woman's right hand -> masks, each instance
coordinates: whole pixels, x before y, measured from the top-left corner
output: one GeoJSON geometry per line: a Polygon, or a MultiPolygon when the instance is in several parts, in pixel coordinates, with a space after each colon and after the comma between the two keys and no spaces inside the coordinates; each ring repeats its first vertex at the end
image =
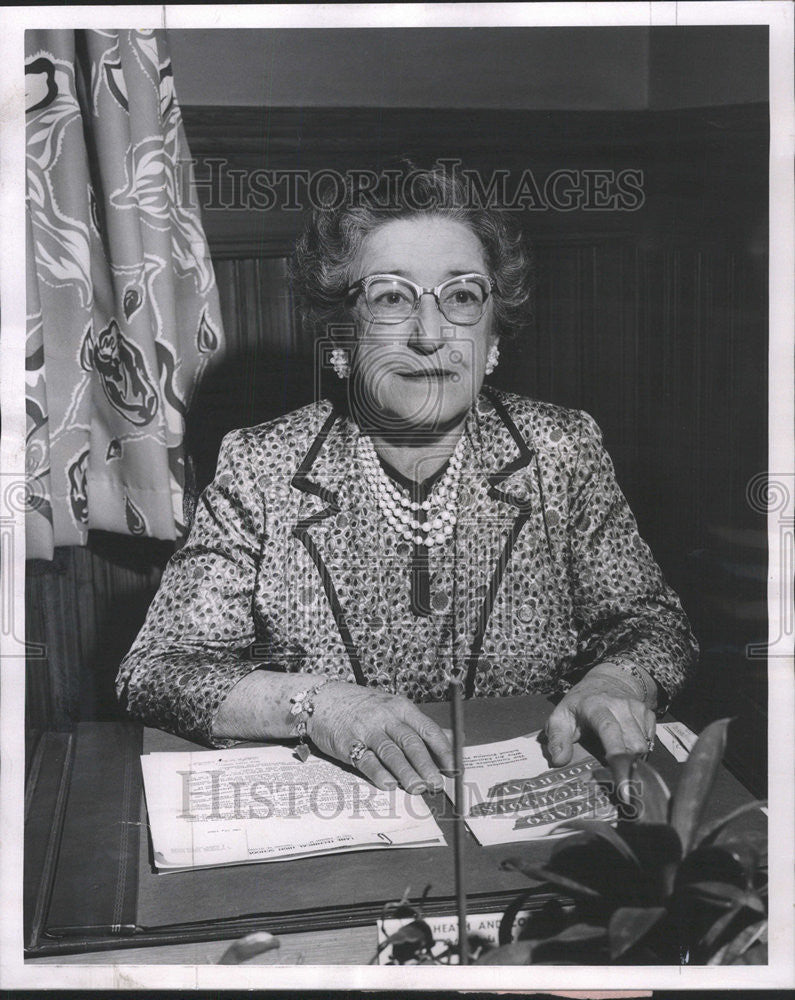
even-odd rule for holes
{"type": "Polygon", "coordinates": [[[308,721],[307,733],[312,742],[324,753],[350,764],[351,749],[359,740],[368,748],[356,764],[357,769],[381,789],[399,786],[412,793],[441,789],[443,782],[441,771],[452,771],[454,764],[452,747],[443,730],[406,698],[343,682],[334,681],[324,685],[313,698],[314,710],[308,721]]]}

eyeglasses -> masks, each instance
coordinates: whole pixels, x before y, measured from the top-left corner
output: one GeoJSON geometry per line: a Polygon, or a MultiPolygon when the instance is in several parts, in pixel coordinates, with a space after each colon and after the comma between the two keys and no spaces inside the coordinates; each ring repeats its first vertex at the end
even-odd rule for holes
{"type": "Polygon", "coordinates": [[[477,273],[469,273],[446,280],[433,288],[425,288],[403,277],[389,274],[375,274],[364,277],[351,286],[346,294],[354,299],[363,293],[368,310],[373,319],[380,324],[398,324],[407,320],[418,310],[421,298],[426,294],[433,295],[440,311],[446,320],[455,325],[473,325],[481,319],[485,311],[488,298],[493,290],[493,282],[488,276],[477,273]]]}

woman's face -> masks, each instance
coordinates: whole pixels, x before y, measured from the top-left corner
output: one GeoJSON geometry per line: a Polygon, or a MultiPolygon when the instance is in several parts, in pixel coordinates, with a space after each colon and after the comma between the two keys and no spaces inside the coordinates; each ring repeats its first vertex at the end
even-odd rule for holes
{"type": "MultiPolygon", "coordinates": [[[[493,302],[489,295],[482,317],[472,325],[456,325],[442,315],[432,294],[423,295],[414,314],[396,325],[376,322],[369,310],[362,293],[353,307],[358,340],[354,362],[356,404],[361,417],[382,429],[407,433],[443,431],[459,424],[481,390],[489,348],[498,340],[493,332],[493,302]]],[[[475,273],[489,275],[481,240],[463,223],[442,217],[430,216],[385,222],[365,239],[354,266],[353,281],[375,274],[399,275],[425,288],[434,288],[453,276],[475,273]]]]}

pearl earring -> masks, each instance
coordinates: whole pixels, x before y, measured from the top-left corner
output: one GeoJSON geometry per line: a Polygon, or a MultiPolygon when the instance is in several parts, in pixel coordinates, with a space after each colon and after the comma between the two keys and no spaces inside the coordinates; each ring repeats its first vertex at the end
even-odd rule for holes
{"type": "Polygon", "coordinates": [[[490,375],[496,368],[499,362],[500,352],[497,344],[493,344],[489,351],[485,368],[485,375],[490,375]]]}
{"type": "Polygon", "coordinates": [[[331,365],[339,379],[346,379],[350,373],[350,366],[347,351],[341,348],[336,348],[331,351],[329,359],[331,365]]]}

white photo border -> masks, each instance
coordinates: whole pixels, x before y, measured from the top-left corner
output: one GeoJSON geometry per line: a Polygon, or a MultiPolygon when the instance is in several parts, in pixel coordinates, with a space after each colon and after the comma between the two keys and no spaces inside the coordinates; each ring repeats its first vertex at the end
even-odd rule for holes
{"type": "MultiPolygon", "coordinates": [[[[0,294],[2,305],[0,388],[3,418],[0,476],[4,483],[23,481],[25,433],[24,380],[25,309],[24,240],[24,30],[32,28],[110,28],[397,27],[576,26],[768,24],[770,31],[770,221],[769,474],[795,483],[795,407],[793,399],[793,276],[795,272],[793,176],[795,118],[793,97],[793,6],[785,0],[747,2],[464,4],[110,6],[3,8],[3,29],[0,33],[0,232],[0,294]]],[[[779,639],[778,624],[794,600],[779,512],[769,514],[769,638],[776,651],[769,664],[769,725],[770,839],[771,845],[770,964],[762,967],[417,967],[303,966],[39,965],[23,962],[22,917],[22,823],[24,791],[24,657],[19,636],[2,636],[0,736],[3,849],[0,855],[0,987],[5,988],[107,988],[209,989],[296,988],[321,990],[349,988],[507,990],[601,989],[752,989],[792,987],[795,982],[793,922],[793,815],[795,811],[795,685],[793,681],[792,634],[779,639]]],[[[24,602],[24,519],[20,508],[0,510],[3,531],[2,600],[20,622],[24,602]]],[[[792,495],[787,513],[789,532],[795,532],[792,495]]]]}

